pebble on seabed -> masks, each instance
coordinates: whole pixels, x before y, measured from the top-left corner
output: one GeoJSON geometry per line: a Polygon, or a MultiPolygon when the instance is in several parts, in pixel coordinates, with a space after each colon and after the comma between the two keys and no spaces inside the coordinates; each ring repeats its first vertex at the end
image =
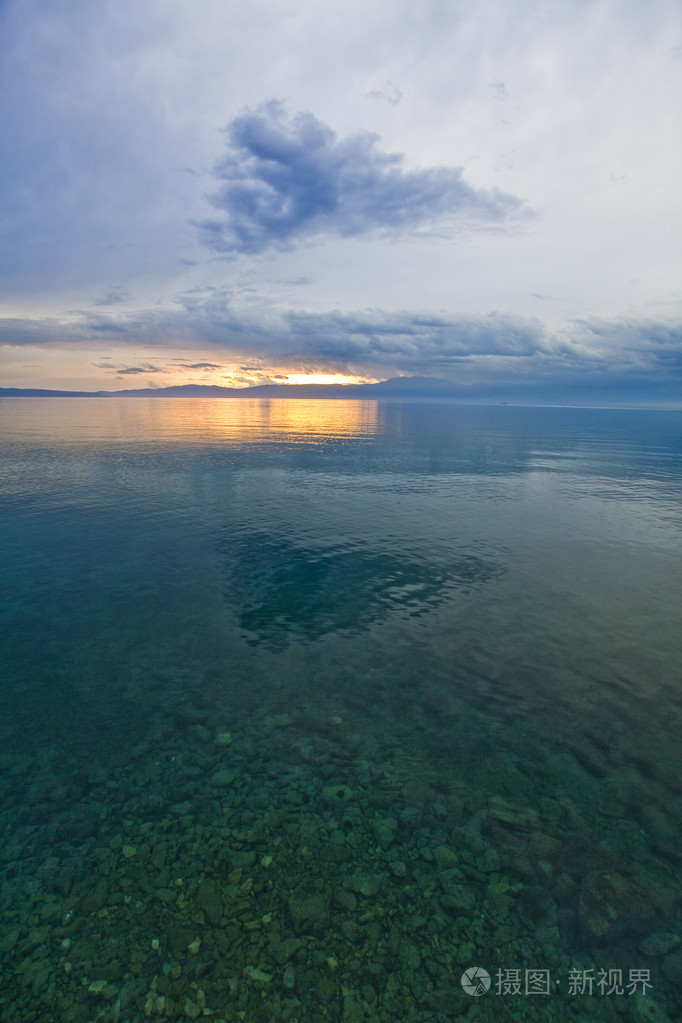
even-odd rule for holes
{"type": "MultiPolygon", "coordinates": [[[[558,976],[575,965],[562,951],[559,923],[571,905],[588,936],[615,913],[632,913],[631,897],[639,900],[646,880],[608,881],[595,869],[560,859],[567,833],[562,814],[537,814],[498,795],[485,806],[443,794],[444,783],[415,807],[406,794],[413,792],[417,767],[393,764],[394,750],[375,751],[376,766],[363,748],[355,766],[352,750],[343,760],[329,737],[330,716],[323,718],[324,743],[311,760],[300,756],[287,733],[295,718],[279,715],[271,727],[249,721],[211,744],[198,734],[184,749],[175,744],[175,761],[154,778],[155,798],[166,812],[150,820],[146,774],[159,760],[158,741],[102,783],[96,817],[90,818],[75,805],[64,810],[65,832],[79,828],[80,846],[48,839],[42,852],[30,824],[6,837],[15,880],[0,889],[5,925],[0,940],[3,958],[2,1010],[18,1023],[76,1023],[114,1023],[148,1013],[151,1018],[279,1019],[305,1022],[325,1018],[372,1023],[437,1019],[444,1007],[460,1015],[470,1008],[459,983],[459,966],[479,962],[492,966],[490,948],[499,948],[499,963],[542,963],[558,976]]],[[[676,925],[644,936],[639,949],[658,972],[647,1021],[670,1023],[664,1003],[681,972],[676,925]]],[[[608,1021],[607,999],[595,1001],[591,1019],[608,1021]]],[[[633,1021],[644,1022],[640,999],[633,1021]]],[[[662,906],[667,893],[662,887],[655,895],[662,906]]]]}

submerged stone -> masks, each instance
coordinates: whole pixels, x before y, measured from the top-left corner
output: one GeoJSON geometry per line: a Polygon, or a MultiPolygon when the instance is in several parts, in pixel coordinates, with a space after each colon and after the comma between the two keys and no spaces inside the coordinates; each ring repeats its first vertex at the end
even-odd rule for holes
{"type": "Polygon", "coordinates": [[[171,926],[168,932],[168,942],[173,953],[177,955],[184,952],[194,937],[194,931],[188,927],[178,924],[171,926]]]}
{"type": "Polygon", "coordinates": [[[322,793],[323,799],[325,803],[330,806],[343,806],[351,799],[353,794],[351,789],[347,785],[341,784],[336,785],[329,785],[324,787],[322,793]]]}
{"type": "Polygon", "coordinates": [[[211,881],[205,881],[200,884],[197,894],[197,901],[210,923],[215,926],[219,925],[224,912],[224,905],[223,900],[216,886],[211,881]]]}
{"type": "Polygon", "coordinates": [[[459,858],[456,852],[448,846],[443,844],[437,847],[433,850],[434,857],[440,870],[446,870],[457,866],[459,862],[459,858]]]}
{"type": "Polygon", "coordinates": [[[294,928],[297,932],[321,934],[325,929],[328,922],[328,902],[324,896],[318,893],[307,895],[294,895],[288,901],[289,911],[294,928]]]}
{"type": "Polygon", "coordinates": [[[353,913],[357,907],[357,898],[355,894],[342,886],[334,890],[334,900],[341,908],[353,913]]]}
{"type": "Polygon", "coordinates": [[[400,961],[404,969],[413,970],[419,969],[421,962],[421,956],[418,947],[412,942],[404,940],[400,942],[398,953],[400,961]]]}
{"type": "Polygon", "coordinates": [[[272,980],[272,975],[265,972],[258,968],[248,964],[243,971],[243,975],[250,980],[263,985],[269,984],[272,980]]]}
{"type": "Polygon", "coordinates": [[[212,785],[216,787],[223,788],[230,787],[236,779],[236,772],[226,769],[221,769],[213,774],[210,780],[212,785]]]}
{"type": "Polygon", "coordinates": [[[283,965],[293,958],[303,945],[303,941],[297,938],[287,938],[280,941],[273,941],[268,948],[270,953],[280,965],[283,965]]]}
{"type": "Polygon", "coordinates": [[[682,950],[669,954],[664,958],[662,966],[663,974],[671,981],[678,991],[682,991],[682,950]]]}
{"type": "Polygon", "coordinates": [[[642,922],[651,916],[653,907],[628,879],[615,872],[591,871],[582,883],[579,902],[580,922],[593,937],[606,939],[635,925],[641,926],[642,922]]]}
{"type": "Polygon", "coordinates": [[[296,983],[296,979],[295,972],[292,966],[288,966],[283,970],[282,983],[283,987],[288,990],[294,990],[296,983]]]}
{"type": "Polygon", "coordinates": [[[345,882],[345,887],[351,890],[359,893],[366,897],[371,897],[377,894],[381,886],[381,880],[378,876],[367,871],[360,870],[353,873],[345,882]]]}
{"type": "Polygon", "coordinates": [[[654,932],[645,939],[640,945],[640,950],[645,954],[651,956],[659,956],[664,955],[680,943],[680,936],[669,932],[654,932]]]}
{"type": "Polygon", "coordinates": [[[388,849],[396,839],[398,830],[398,822],[393,818],[381,818],[374,821],[373,827],[374,833],[378,842],[384,849],[388,849]]]}

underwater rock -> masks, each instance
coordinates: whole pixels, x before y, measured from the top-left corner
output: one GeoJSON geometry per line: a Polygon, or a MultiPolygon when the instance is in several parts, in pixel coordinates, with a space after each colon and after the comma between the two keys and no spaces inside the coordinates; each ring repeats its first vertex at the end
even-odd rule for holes
{"type": "Polygon", "coordinates": [[[654,932],[641,942],[640,949],[644,954],[655,957],[664,955],[680,943],[680,937],[675,934],[667,932],[654,932]]]}
{"type": "Polygon", "coordinates": [[[500,867],[500,857],[494,848],[489,848],[477,858],[475,864],[478,870],[487,874],[499,871],[500,867]]]}
{"type": "Polygon", "coordinates": [[[460,828],[456,829],[457,833],[461,836],[462,845],[474,853],[484,853],[488,847],[486,842],[482,835],[481,831],[483,824],[488,820],[488,814],[485,809],[481,809],[474,814],[467,824],[460,828]]]}
{"type": "Polygon", "coordinates": [[[168,851],[168,842],[161,841],[156,846],[151,858],[151,862],[155,869],[160,871],[164,868],[168,851]]]}
{"type": "Polygon", "coordinates": [[[250,980],[263,985],[269,984],[272,980],[272,975],[265,972],[251,965],[247,965],[243,971],[243,975],[250,980]]]}
{"type": "Polygon", "coordinates": [[[236,772],[226,769],[221,769],[213,774],[210,780],[212,785],[219,788],[226,788],[231,786],[237,777],[236,772]]]}
{"type": "Polygon", "coordinates": [[[455,852],[449,846],[442,844],[433,850],[433,854],[436,862],[440,870],[447,870],[457,866],[459,862],[459,858],[455,852]]]}
{"type": "Polygon", "coordinates": [[[343,887],[340,887],[334,890],[334,901],[343,909],[349,912],[354,912],[357,907],[357,898],[355,894],[343,887]]]}
{"type": "Polygon", "coordinates": [[[326,928],[328,921],[328,902],[323,895],[315,893],[307,895],[294,895],[288,901],[288,907],[293,926],[297,933],[305,933],[322,934],[326,928]]]}
{"type": "Polygon", "coordinates": [[[489,798],[489,813],[490,819],[512,829],[524,831],[535,831],[539,829],[539,817],[536,811],[529,807],[515,805],[511,803],[500,794],[489,798]]]}
{"type": "Polygon", "coordinates": [[[421,964],[421,956],[418,947],[412,942],[404,940],[399,943],[398,954],[402,967],[409,970],[418,970],[421,964]]]}
{"type": "Polygon", "coordinates": [[[672,1023],[670,1017],[662,1006],[651,997],[651,993],[645,994],[639,992],[632,999],[631,1014],[628,1018],[632,1019],[634,1023],[672,1023]]]}
{"type": "Polygon", "coordinates": [[[520,918],[531,928],[537,927],[541,925],[554,926],[557,921],[557,907],[548,893],[543,887],[535,885],[524,888],[520,896],[518,906],[520,918]]]}
{"type": "Polygon", "coordinates": [[[366,1019],[365,1009],[363,1003],[353,991],[347,991],[344,995],[342,1018],[343,1023],[363,1023],[366,1019]]]}
{"type": "Polygon", "coordinates": [[[168,942],[173,954],[178,955],[184,952],[194,937],[194,931],[188,927],[180,924],[174,924],[169,928],[168,935],[168,942]]]}
{"type": "Polygon", "coordinates": [[[449,885],[441,899],[441,904],[445,909],[458,911],[469,910],[473,909],[475,905],[475,896],[472,890],[462,885],[449,885]]]}
{"type": "Polygon", "coordinates": [[[81,914],[85,916],[95,914],[104,907],[108,900],[109,894],[109,888],[108,881],[102,877],[98,882],[93,891],[90,892],[81,900],[79,908],[81,914]]]}
{"type": "Polygon", "coordinates": [[[381,886],[381,879],[376,875],[366,871],[360,870],[353,873],[345,882],[345,887],[366,897],[371,897],[377,894],[381,886]]]}
{"type": "Polygon", "coordinates": [[[186,1016],[191,1019],[197,1019],[203,1012],[202,1008],[188,997],[184,1001],[183,1009],[186,1016]]]}
{"type": "Polygon", "coordinates": [[[4,933],[0,939],[0,952],[5,953],[12,951],[16,944],[21,934],[21,926],[15,926],[10,928],[4,933]]]}
{"type": "Polygon", "coordinates": [[[582,883],[579,904],[579,910],[581,921],[586,930],[595,938],[609,938],[627,928],[631,928],[635,924],[641,926],[642,922],[651,916],[653,908],[628,880],[617,872],[591,871],[582,883]]]}
{"type": "Polygon", "coordinates": [[[412,806],[407,806],[399,813],[400,821],[405,828],[412,830],[416,828],[420,825],[422,817],[422,811],[412,806]]]}
{"type": "Polygon", "coordinates": [[[209,921],[214,926],[218,926],[222,918],[224,911],[224,904],[221,896],[216,886],[209,881],[205,881],[200,884],[197,894],[197,902],[209,921]]]}
{"type": "Polygon", "coordinates": [[[663,959],[662,968],[663,974],[671,981],[678,991],[682,991],[682,950],[668,955],[663,959]]]}
{"type": "Polygon", "coordinates": [[[296,976],[293,967],[289,965],[284,969],[282,977],[282,986],[288,990],[294,990],[296,983],[296,976]]]}
{"type": "Polygon", "coordinates": [[[22,946],[22,953],[26,955],[35,949],[46,944],[51,930],[46,926],[34,928],[32,928],[22,946]]]}
{"type": "Polygon", "coordinates": [[[343,784],[337,785],[329,785],[324,787],[322,791],[322,796],[325,803],[330,806],[342,806],[348,802],[352,797],[352,790],[347,786],[343,784]]]}
{"type": "Polygon", "coordinates": [[[286,939],[273,941],[270,945],[268,950],[275,960],[281,965],[286,964],[303,946],[302,940],[295,938],[286,938],[286,939]]]}
{"type": "Polygon", "coordinates": [[[388,849],[396,839],[398,830],[398,822],[393,818],[379,818],[373,822],[373,828],[375,836],[378,842],[384,849],[388,849]]]}

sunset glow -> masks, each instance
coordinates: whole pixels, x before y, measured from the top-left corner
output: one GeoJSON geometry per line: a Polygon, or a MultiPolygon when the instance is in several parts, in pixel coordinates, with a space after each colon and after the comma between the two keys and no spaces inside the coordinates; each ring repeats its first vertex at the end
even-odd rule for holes
{"type": "Polygon", "coordinates": [[[355,384],[376,382],[375,378],[364,377],[341,374],[307,373],[294,373],[288,375],[279,382],[286,384],[355,384]]]}

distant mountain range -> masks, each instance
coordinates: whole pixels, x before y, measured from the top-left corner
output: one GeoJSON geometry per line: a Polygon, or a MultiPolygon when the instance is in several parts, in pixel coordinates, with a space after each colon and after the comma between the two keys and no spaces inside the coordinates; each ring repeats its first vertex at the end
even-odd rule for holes
{"type": "Polygon", "coordinates": [[[153,398],[162,397],[251,398],[320,398],[343,399],[422,398],[461,399],[467,395],[467,388],[450,381],[424,377],[399,377],[371,384],[271,384],[240,388],[193,384],[165,387],[92,392],[27,388],[0,388],[0,397],[142,397],[153,398]]]}
{"type": "Polygon", "coordinates": [[[54,397],[114,398],[127,397],[164,398],[314,399],[346,399],[448,401],[476,404],[499,404],[642,408],[682,408],[682,399],[677,381],[657,381],[647,386],[607,380],[585,382],[569,381],[482,384],[467,386],[443,379],[417,376],[394,378],[370,384],[270,384],[239,388],[192,384],[166,387],[87,392],[83,391],[0,387],[0,398],[23,397],[49,398],[54,397]]]}

